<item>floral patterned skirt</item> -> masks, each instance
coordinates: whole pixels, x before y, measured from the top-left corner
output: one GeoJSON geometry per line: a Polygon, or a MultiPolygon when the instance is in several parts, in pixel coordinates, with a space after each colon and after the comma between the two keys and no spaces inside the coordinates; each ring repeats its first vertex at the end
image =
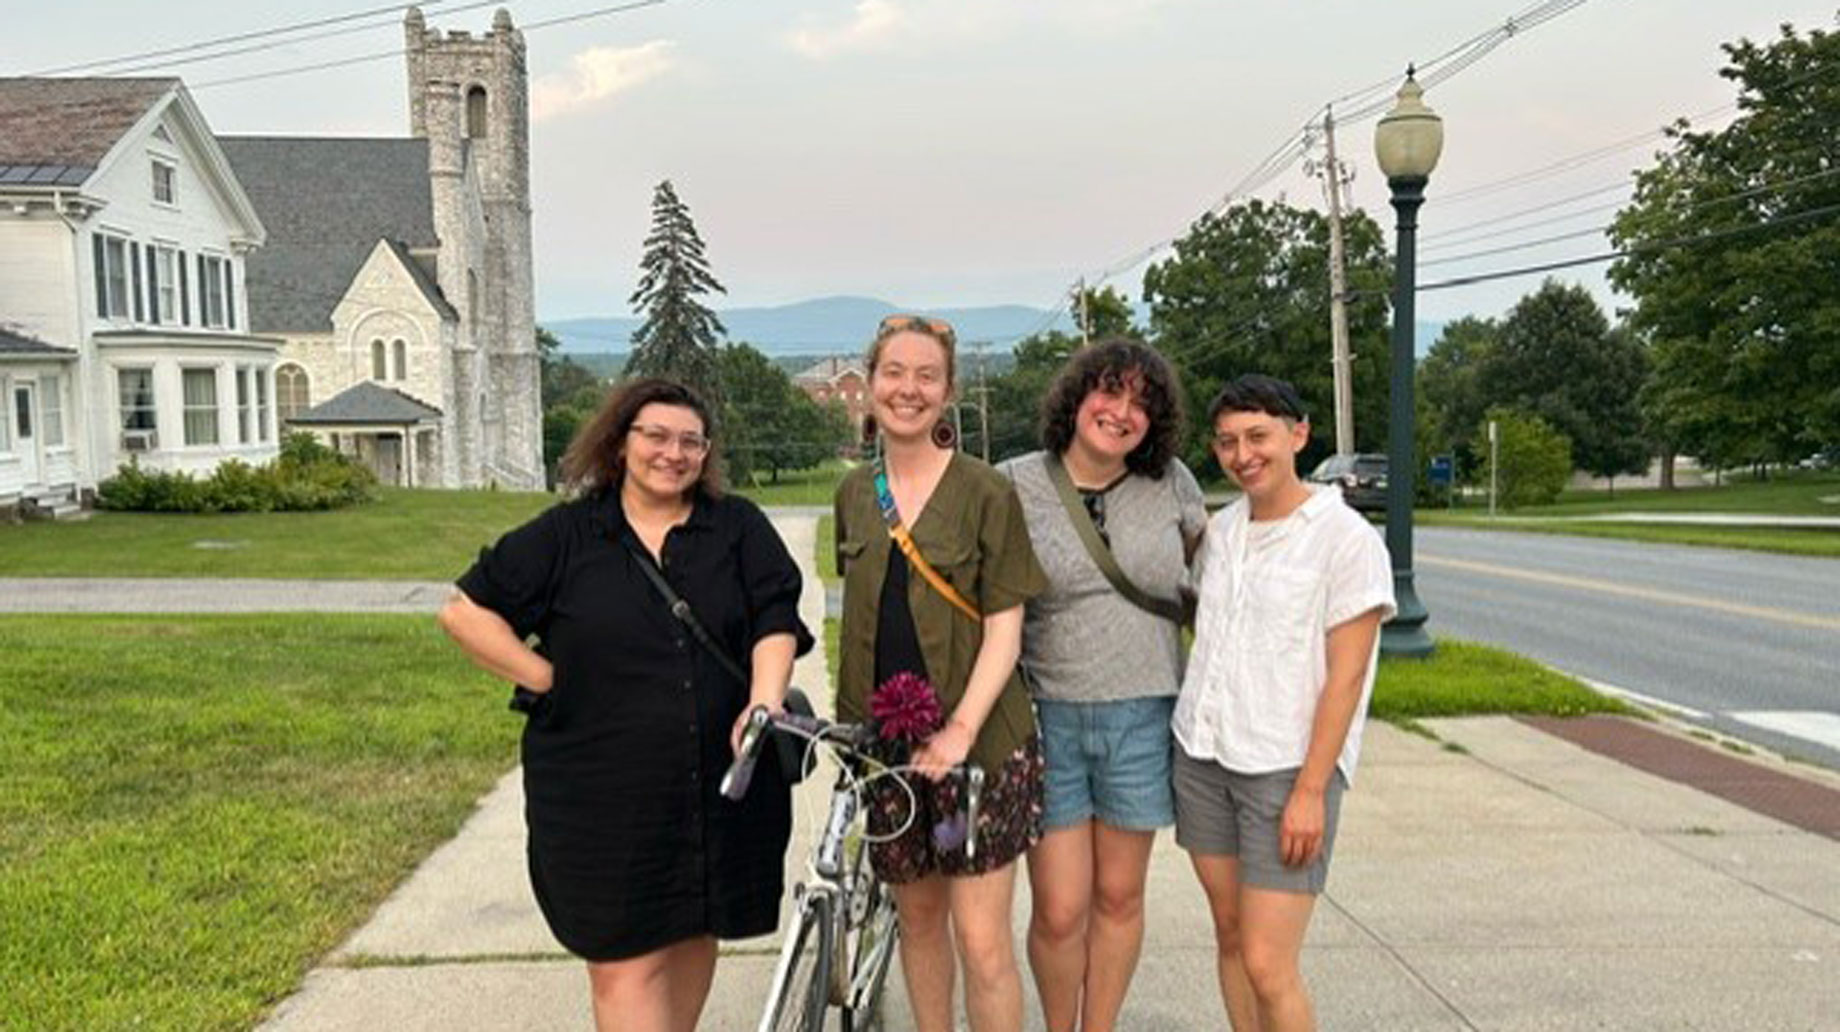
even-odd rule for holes
{"type": "Polygon", "coordinates": [[[1039,737],[1032,736],[986,779],[979,806],[975,856],[967,857],[963,821],[964,778],[953,776],[934,782],[914,774],[904,775],[913,792],[913,800],[894,778],[878,778],[869,788],[868,826],[872,836],[885,836],[906,824],[905,830],[891,840],[871,843],[871,862],[884,883],[905,884],[936,873],[952,877],[979,875],[1003,868],[1040,840],[1043,830],[1044,765],[1039,737]],[[910,807],[918,807],[909,823],[910,807]]]}

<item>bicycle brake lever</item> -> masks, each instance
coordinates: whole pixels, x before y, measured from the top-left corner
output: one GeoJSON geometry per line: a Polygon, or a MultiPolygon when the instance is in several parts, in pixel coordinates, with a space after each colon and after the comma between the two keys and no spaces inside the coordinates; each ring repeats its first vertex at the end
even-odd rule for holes
{"type": "Polygon", "coordinates": [[[739,800],[746,794],[760,753],[760,747],[771,721],[771,715],[764,706],[757,706],[750,713],[737,756],[721,780],[719,790],[724,797],[733,800],[739,800]]]}

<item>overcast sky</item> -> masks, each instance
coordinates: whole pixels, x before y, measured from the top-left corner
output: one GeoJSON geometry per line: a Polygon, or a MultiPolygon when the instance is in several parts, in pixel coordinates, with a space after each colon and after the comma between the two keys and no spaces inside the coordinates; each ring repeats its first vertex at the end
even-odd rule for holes
{"type": "MultiPolygon", "coordinates": [[[[1182,230],[1333,98],[1400,74],[1530,7],[1533,0],[674,0],[528,34],[534,106],[532,157],[539,317],[625,313],[655,182],[670,177],[694,213],[730,305],[773,304],[832,294],[874,295],[903,305],[1054,304],[1076,277],[1097,273],[1182,230]]],[[[1718,75],[1721,41],[1834,24],[1836,0],[1595,0],[1517,36],[1426,96],[1446,122],[1447,145],[1422,214],[1420,282],[1592,253],[1606,246],[1595,236],[1434,267],[1434,259],[1600,225],[1622,193],[1600,193],[1514,222],[1490,221],[1623,181],[1659,144],[1627,147],[1558,174],[1482,192],[1476,189],[1654,130],[1675,117],[1727,106],[1735,93],[1718,75]],[[1464,243],[1460,241],[1574,211],[1576,218],[1464,243]]],[[[213,80],[387,51],[402,45],[398,16],[387,13],[342,27],[375,27],[146,74],[182,74],[218,132],[344,135],[406,135],[406,86],[400,57],[266,80],[211,86],[213,80]]],[[[380,0],[299,0],[283,5],[226,0],[74,0],[61,4],[9,2],[0,74],[27,74],[381,6],[380,0]]],[[[1500,313],[1539,281],[1534,277],[1422,295],[1421,318],[1500,313]]],[[[1354,169],[1353,200],[1392,227],[1367,121],[1340,134],[1339,149],[1354,169]]],[[[454,0],[423,5],[434,27],[483,31],[493,8],[454,0]]],[[[519,25],[611,5],[614,0],[517,0],[506,5],[519,25]]],[[[1321,207],[1321,186],[1293,169],[1259,193],[1321,207]]],[[[1560,275],[1589,283],[1608,302],[1599,265],[1560,275]]],[[[1110,280],[1136,297],[1141,264],[1110,280]]]]}

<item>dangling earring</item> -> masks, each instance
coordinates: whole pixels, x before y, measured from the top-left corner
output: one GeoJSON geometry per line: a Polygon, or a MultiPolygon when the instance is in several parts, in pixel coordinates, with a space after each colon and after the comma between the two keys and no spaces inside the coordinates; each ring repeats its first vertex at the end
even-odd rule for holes
{"type": "Polygon", "coordinates": [[[958,439],[957,428],[947,421],[942,419],[934,424],[931,431],[931,440],[935,447],[945,450],[949,450],[955,447],[958,439]]]}

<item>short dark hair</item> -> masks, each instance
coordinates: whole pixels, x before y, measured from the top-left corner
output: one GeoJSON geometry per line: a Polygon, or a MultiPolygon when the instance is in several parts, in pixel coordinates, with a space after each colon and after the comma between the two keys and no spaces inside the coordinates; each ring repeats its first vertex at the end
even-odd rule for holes
{"type": "Polygon", "coordinates": [[[627,381],[612,388],[599,410],[577,432],[559,462],[561,483],[573,494],[592,494],[619,488],[625,475],[624,453],[626,438],[639,412],[647,405],[660,404],[691,409],[703,423],[703,433],[711,442],[693,491],[712,499],[721,496],[720,456],[714,436],[714,423],[707,403],[691,388],[675,381],[649,377],[627,381]]]}
{"type": "Polygon", "coordinates": [[[1141,398],[1150,423],[1144,440],[1124,458],[1128,471],[1159,480],[1179,450],[1184,418],[1182,400],[1173,368],[1162,354],[1141,341],[1123,337],[1107,338],[1075,352],[1062,367],[1043,399],[1041,415],[1041,440],[1045,450],[1063,455],[1073,442],[1078,408],[1094,389],[1118,389],[1132,372],[1142,377],[1141,398]]]}
{"type": "Polygon", "coordinates": [[[1224,386],[1211,403],[1207,415],[1207,421],[1210,431],[1217,425],[1220,415],[1229,412],[1260,412],[1297,422],[1308,422],[1307,411],[1296,389],[1289,382],[1260,374],[1244,374],[1224,386]]]}

